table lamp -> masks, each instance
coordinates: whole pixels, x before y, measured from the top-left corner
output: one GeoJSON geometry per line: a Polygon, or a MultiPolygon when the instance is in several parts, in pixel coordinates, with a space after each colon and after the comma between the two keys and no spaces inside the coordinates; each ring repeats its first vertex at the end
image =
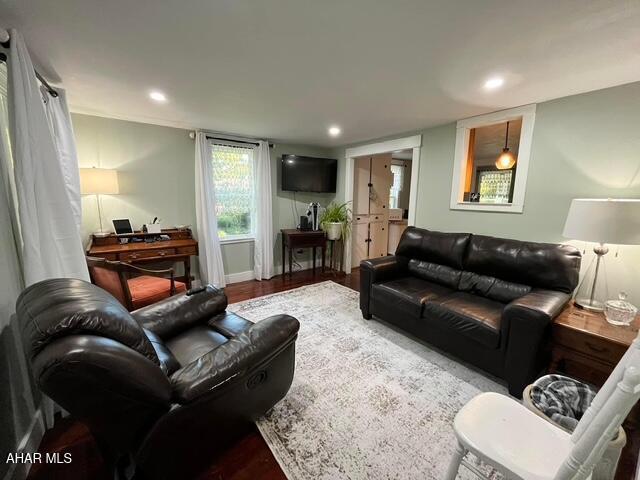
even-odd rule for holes
{"type": "Polygon", "coordinates": [[[596,259],[592,262],[578,287],[575,298],[576,305],[583,308],[596,311],[603,311],[605,302],[609,299],[604,272],[604,256],[609,250],[606,244],[629,245],[640,245],[640,199],[573,199],[569,209],[563,232],[564,237],[572,239],[598,243],[594,248],[596,259]],[[604,281],[599,281],[604,276],[604,281]]]}
{"type": "Polygon", "coordinates": [[[100,225],[100,230],[93,233],[97,237],[104,237],[109,235],[109,232],[105,232],[103,228],[100,195],[106,194],[113,195],[119,193],[119,188],[117,170],[112,169],[94,168],[80,168],[80,180],[81,194],[86,195],[96,195],[96,200],[100,225]]]}

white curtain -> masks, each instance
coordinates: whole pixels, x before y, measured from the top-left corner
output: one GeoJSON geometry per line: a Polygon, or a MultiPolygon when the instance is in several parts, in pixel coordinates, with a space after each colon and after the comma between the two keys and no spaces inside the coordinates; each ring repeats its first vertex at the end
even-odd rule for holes
{"type": "Polygon", "coordinates": [[[256,203],[256,218],[254,252],[254,275],[256,280],[268,279],[273,276],[273,254],[274,244],[273,231],[272,198],[271,171],[270,151],[268,142],[260,140],[255,152],[254,169],[256,193],[255,197],[256,203]]]}
{"type": "Polygon", "coordinates": [[[42,87],[45,109],[53,137],[61,168],[67,193],[76,225],[80,237],[81,225],[81,202],[80,181],[75,137],[66,99],[66,93],[62,88],[56,87],[57,97],[52,96],[42,87]]]}
{"type": "Polygon", "coordinates": [[[69,277],[89,280],[88,272],[73,207],[71,203],[57,149],[47,117],[31,59],[21,35],[15,30],[11,30],[11,39],[8,77],[10,127],[18,204],[18,215],[22,240],[22,257],[24,277],[26,286],[48,278],[69,277]]]}
{"type": "Polygon", "coordinates": [[[223,288],[226,284],[220,242],[218,236],[217,217],[215,208],[216,202],[213,180],[213,169],[211,147],[205,133],[198,131],[196,135],[195,162],[196,217],[197,225],[197,232],[199,239],[199,258],[200,274],[203,284],[210,283],[223,288]]]}

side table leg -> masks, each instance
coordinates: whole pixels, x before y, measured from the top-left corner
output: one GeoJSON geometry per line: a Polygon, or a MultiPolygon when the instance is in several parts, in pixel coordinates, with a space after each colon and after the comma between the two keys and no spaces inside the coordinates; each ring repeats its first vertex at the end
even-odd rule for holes
{"type": "Polygon", "coordinates": [[[316,262],[316,247],[312,247],[312,270],[313,274],[315,274],[316,262]]]}
{"type": "Polygon", "coordinates": [[[325,273],[325,266],[326,248],[326,241],[325,241],[322,246],[322,254],[321,265],[322,273],[325,273]]]}
{"type": "Polygon", "coordinates": [[[282,275],[284,278],[285,274],[285,270],[286,252],[286,248],[284,239],[284,235],[283,234],[282,241],[282,255],[281,259],[282,265],[282,275]]]}

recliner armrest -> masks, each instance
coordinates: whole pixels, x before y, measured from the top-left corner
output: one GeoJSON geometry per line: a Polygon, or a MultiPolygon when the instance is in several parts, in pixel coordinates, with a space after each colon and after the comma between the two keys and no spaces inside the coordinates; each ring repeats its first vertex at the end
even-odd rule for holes
{"type": "Polygon", "coordinates": [[[572,295],[561,292],[534,288],[531,292],[511,302],[504,308],[502,318],[502,331],[506,341],[505,376],[509,384],[509,392],[516,397],[521,397],[523,389],[536,378],[546,363],[545,339],[550,331],[550,326],[554,318],[560,314],[572,295]]]}
{"type": "Polygon", "coordinates": [[[200,322],[205,321],[215,315],[225,311],[227,304],[227,298],[223,291],[211,285],[207,285],[202,289],[173,296],[156,303],[130,313],[142,327],[151,331],[163,339],[173,336],[200,322]]]}
{"type": "Polygon", "coordinates": [[[174,400],[182,404],[190,403],[200,398],[204,395],[215,391],[235,378],[240,378],[254,367],[274,357],[288,346],[295,341],[299,328],[298,320],[288,315],[276,315],[258,322],[237,336],[174,373],[170,377],[174,400]]]}

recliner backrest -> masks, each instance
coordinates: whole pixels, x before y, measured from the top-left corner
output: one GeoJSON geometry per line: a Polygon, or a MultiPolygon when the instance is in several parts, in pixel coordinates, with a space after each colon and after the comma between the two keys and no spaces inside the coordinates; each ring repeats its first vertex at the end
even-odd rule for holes
{"type": "Polygon", "coordinates": [[[140,442],[147,427],[171,407],[171,387],[168,377],[161,369],[159,360],[151,343],[140,326],[123,306],[110,294],[96,286],[81,280],[64,278],[43,281],[26,288],[17,300],[16,312],[21,329],[25,353],[30,361],[34,378],[40,389],[77,418],[88,424],[94,434],[116,448],[128,451],[140,442]]]}
{"type": "Polygon", "coordinates": [[[105,337],[119,342],[138,352],[157,364],[159,363],[153,347],[141,327],[119,301],[104,290],[82,280],[61,278],[48,280],[35,284],[24,290],[17,301],[16,311],[22,322],[23,336],[26,350],[32,359],[53,341],[64,336],[78,334],[89,334],[105,337]]]}

